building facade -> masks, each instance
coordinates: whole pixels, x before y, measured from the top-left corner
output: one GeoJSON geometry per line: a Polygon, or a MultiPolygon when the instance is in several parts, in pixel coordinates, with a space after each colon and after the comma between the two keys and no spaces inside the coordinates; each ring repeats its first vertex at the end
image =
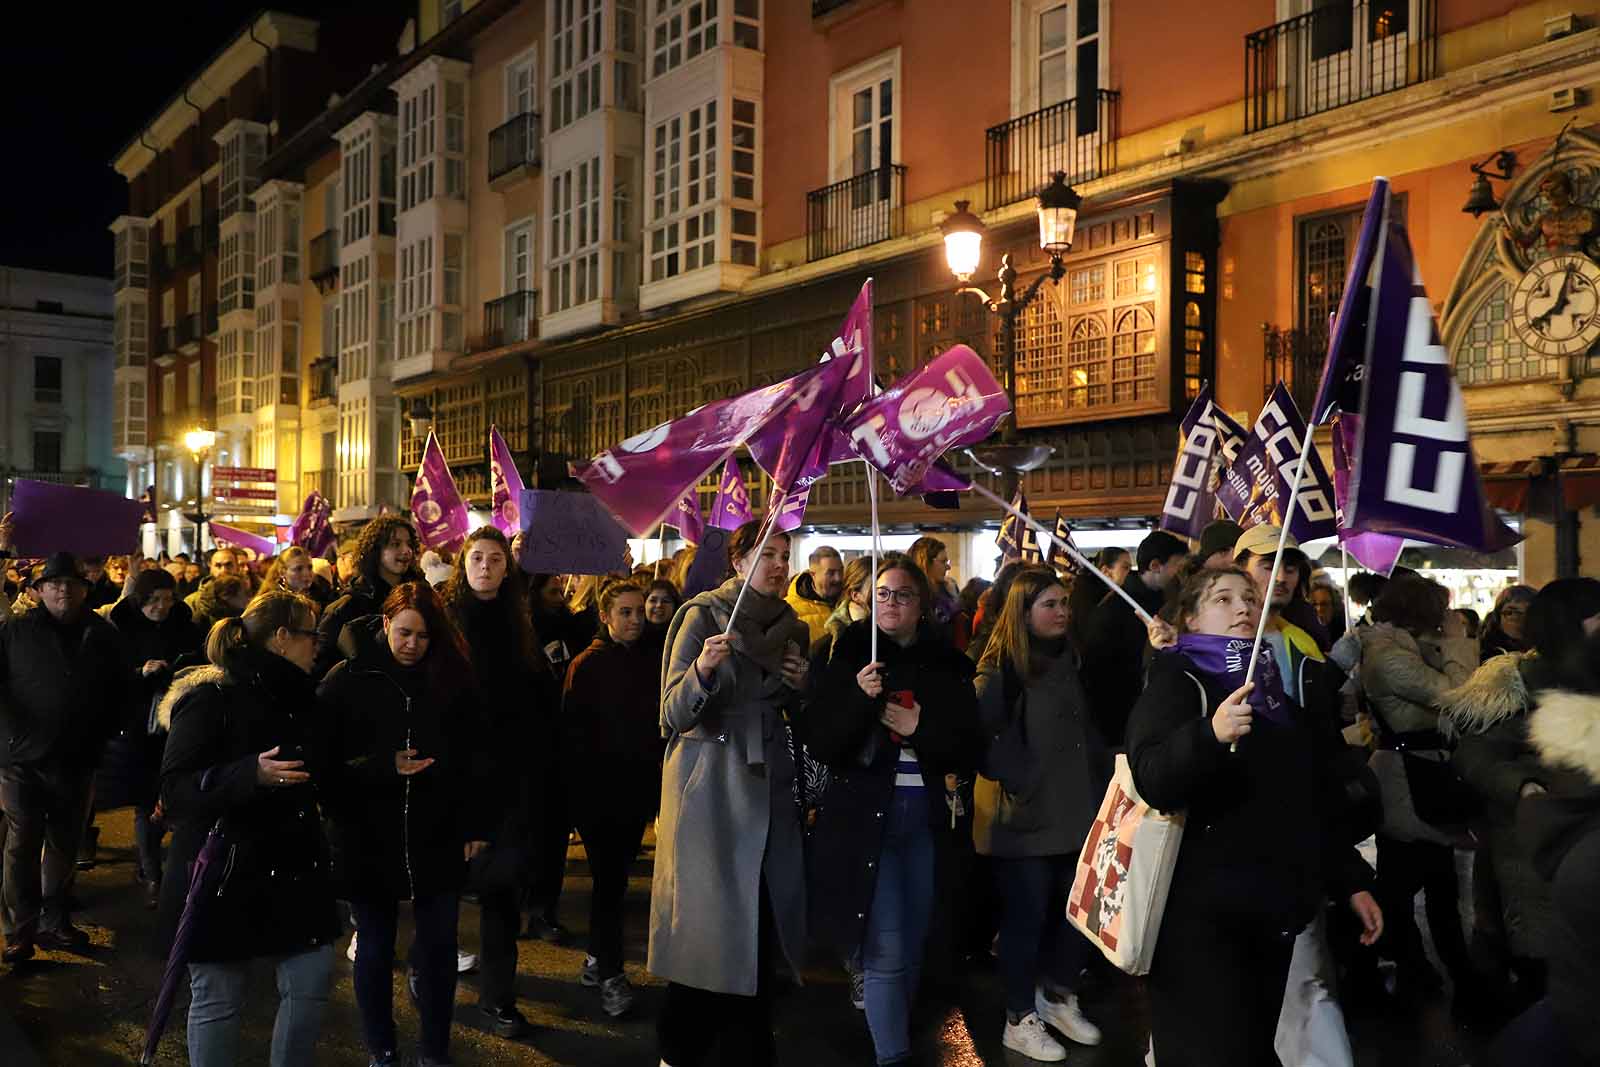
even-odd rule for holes
{"type": "Polygon", "coordinates": [[[120,464],[112,450],[112,282],[108,279],[0,266],[0,398],[0,515],[8,509],[12,479],[21,478],[118,490],[125,488],[120,464]]]}

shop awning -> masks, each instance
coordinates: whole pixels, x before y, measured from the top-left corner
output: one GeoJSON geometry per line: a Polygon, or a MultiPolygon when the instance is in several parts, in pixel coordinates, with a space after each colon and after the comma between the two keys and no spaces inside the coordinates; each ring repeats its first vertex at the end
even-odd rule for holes
{"type": "Polygon", "coordinates": [[[1600,454],[1591,453],[1570,456],[1563,459],[1560,465],[1563,502],[1567,509],[1576,511],[1600,504],[1600,454]]]}
{"type": "Polygon", "coordinates": [[[1519,514],[1526,514],[1533,479],[1543,472],[1543,459],[1530,459],[1514,461],[1480,463],[1479,467],[1489,504],[1498,509],[1519,514]]]}

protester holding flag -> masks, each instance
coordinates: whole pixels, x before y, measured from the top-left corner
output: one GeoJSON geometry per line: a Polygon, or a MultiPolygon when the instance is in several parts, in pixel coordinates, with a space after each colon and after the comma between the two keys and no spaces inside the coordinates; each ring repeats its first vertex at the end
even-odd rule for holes
{"type": "Polygon", "coordinates": [[[469,648],[474,674],[483,699],[479,742],[487,757],[488,774],[478,787],[491,794],[487,801],[499,817],[486,839],[490,845],[469,867],[469,886],[478,896],[481,963],[479,1009],[485,1025],[501,1037],[514,1038],[526,1032],[528,1023],[515,1007],[516,941],[521,929],[520,878],[536,813],[535,788],[558,774],[552,676],[536,645],[523,585],[513,567],[510,544],[498,527],[484,526],[468,535],[441,593],[447,612],[469,648]]]}
{"type": "Polygon", "coordinates": [[[1147,685],[1128,724],[1128,759],[1139,794],[1158,811],[1186,813],[1185,828],[1149,979],[1154,1060],[1163,1067],[1232,1067],[1279,1064],[1274,1043],[1296,936],[1321,910],[1325,893],[1348,903],[1362,922],[1364,944],[1377,940],[1384,920],[1370,891],[1371,873],[1348,841],[1348,829],[1332,805],[1336,738],[1286,696],[1275,662],[1264,648],[1254,684],[1243,684],[1262,604],[1254,580],[1238,569],[1204,569],[1187,580],[1177,600],[1177,643],[1155,656],[1147,685]]]}
{"type": "Polygon", "coordinates": [[[623,905],[630,868],[639,851],[644,832],[660,801],[662,740],[659,724],[661,646],[645,639],[646,599],[642,588],[629,582],[612,582],[600,594],[601,631],[587,649],[574,659],[566,675],[561,711],[562,764],[571,803],[589,861],[592,878],[588,951],[580,978],[581,985],[600,989],[602,1010],[613,1019],[628,1013],[636,996],[623,971],[623,905]]]}
{"type": "Polygon", "coordinates": [[[399,1064],[398,1043],[392,1010],[393,972],[399,902],[411,901],[414,926],[409,982],[421,1020],[418,1063],[425,1067],[448,1064],[451,1018],[457,978],[457,929],[459,898],[469,863],[486,850],[499,817],[498,798],[482,786],[488,778],[485,734],[479,713],[482,703],[465,643],[435,593],[423,582],[397,584],[385,599],[380,616],[357,620],[349,626],[355,653],[328,673],[318,690],[331,722],[331,755],[338,772],[333,785],[334,867],[342,897],[349,899],[359,932],[354,981],[365,1041],[375,1064],[399,1064]]]}
{"type": "Polygon", "coordinates": [[[805,903],[801,829],[795,803],[795,764],[782,722],[785,712],[797,709],[807,682],[806,629],[782,598],[787,582],[790,538],[779,530],[762,543],[761,524],[752,521],[735,532],[728,546],[736,577],[691,599],[673,620],[663,665],[660,724],[667,741],[651,906],[649,970],[669,982],[658,1023],[662,1060],[672,1067],[698,1067],[719,1040],[732,1062],[758,1067],[773,1063],[775,1053],[770,1014],[774,971],[781,962],[798,975],[805,951],[805,903]]]}
{"type": "Polygon", "coordinates": [[[250,962],[266,958],[275,966],[279,999],[270,1057],[273,1067],[312,1063],[332,978],[334,941],[340,933],[318,803],[332,776],[322,738],[321,713],[309,674],[315,654],[315,606],[301,595],[270,590],[253,600],[242,616],[217,622],[205,644],[210,665],[179,674],[159,705],[159,724],[170,730],[161,770],[161,804],[175,830],[169,868],[187,873],[214,829],[223,835],[230,861],[212,864],[212,877],[187,910],[188,878],[167,878],[162,891],[159,939],[165,947],[178,937],[181,917],[190,924],[188,1054],[193,1067],[232,1067],[240,1061],[240,1029],[250,962]]]}
{"type": "Polygon", "coordinates": [[[363,527],[355,547],[355,572],[351,579],[349,592],[329,606],[318,626],[317,664],[314,673],[319,679],[348,653],[339,646],[339,640],[347,623],[379,612],[392,589],[403,582],[421,580],[423,576],[415,564],[421,549],[415,530],[405,518],[397,515],[379,515],[363,527]]]}

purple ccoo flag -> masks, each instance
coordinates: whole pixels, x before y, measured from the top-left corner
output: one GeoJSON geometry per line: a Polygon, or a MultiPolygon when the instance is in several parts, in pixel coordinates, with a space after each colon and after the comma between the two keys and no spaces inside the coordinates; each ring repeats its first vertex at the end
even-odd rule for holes
{"type": "Polygon", "coordinates": [[[1405,543],[1404,538],[1376,532],[1363,532],[1349,529],[1346,522],[1351,466],[1350,460],[1359,431],[1360,415],[1341,411],[1333,419],[1334,479],[1336,508],[1340,517],[1339,539],[1343,548],[1364,567],[1388,577],[1398,562],[1405,543]]]}
{"type": "Polygon", "coordinates": [[[319,490],[313,490],[306,498],[299,514],[291,526],[290,535],[291,543],[304,549],[313,557],[321,557],[336,544],[337,538],[331,524],[331,506],[319,490]]]}
{"type": "MultiPolygon", "coordinates": [[[[1307,429],[1287,388],[1279,381],[1257,419],[1250,436],[1233,463],[1226,468],[1216,496],[1230,517],[1246,528],[1259,524],[1284,525],[1284,511],[1289,498],[1300,459],[1299,452],[1307,429]]],[[[1313,446],[1307,459],[1310,465],[1301,484],[1294,515],[1288,524],[1291,534],[1301,543],[1335,536],[1337,529],[1334,488],[1319,454],[1313,446]]]]}
{"type": "Polygon", "coordinates": [[[1248,440],[1248,433],[1215,405],[1210,384],[1205,384],[1180,425],[1180,440],[1168,494],[1164,503],[1160,528],[1197,540],[1218,512],[1216,496],[1221,480],[1221,471],[1233,462],[1248,440]]]}
{"type": "Polygon", "coordinates": [[[698,546],[704,540],[704,528],[699,509],[698,490],[691,488],[680,500],[677,506],[666,518],[666,524],[674,526],[685,541],[698,546]]]}
{"type": "MultiPolygon", "coordinates": [[[[1025,524],[1016,514],[1006,513],[996,538],[996,545],[1005,561],[1020,559],[1026,562],[1036,562],[1042,559],[1036,541],[1033,529],[1025,524]]],[[[1031,515],[1025,494],[1019,485],[1012,499],[1012,506],[1023,515],[1031,515]]]]}
{"type": "Polygon", "coordinates": [[[492,524],[509,539],[521,531],[520,510],[521,494],[525,487],[511,451],[495,425],[490,426],[490,464],[492,495],[492,524]]]}
{"type": "Polygon", "coordinates": [[[460,496],[435,435],[430,431],[419,466],[410,507],[423,546],[431,548],[448,547],[460,542],[469,531],[470,521],[467,508],[460,496]]]}
{"type": "Polygon", "coordinates": [[[1070,529],[1059,509],[1057,509],[1054,528],[1055,536],[1051,543],[1048,554],[1048,563],[1054,568],[1065,571],[1076,576],[1081,569],[1080,565],[1067,550],[1067,545],[1077,549],[1072,539],[1070,529]]]}
{"type": "Polygon", "coordinates": [[[749,494],[738,464],[731,456],[726,462],[714,502],[709,525],[729,531],[734,531],[754,517],[749,494]]]}
{"type": "Polygon", "coordinates": [[[1360,415],[1352,455],[1347,520],[1348,528],[1492,553],[1521,540],[1490,509],[1472,448],[1463,396],[1456,382],[1402,222],[1394,217],[1386,200],[1375,260],[1372,303],[1361,378],[1360,415]]]}
{"type": "Polygon", "coordinates": [[[988,437],[995,425],[1011,411],[1010,401],[982,360],[969,346],[956,345],[889,389],[864,401],[842,426],[856,454],[886,475],[895,493],[902,496],[919,487],[934,462],[948,449],[973,444],[988,437]]]}

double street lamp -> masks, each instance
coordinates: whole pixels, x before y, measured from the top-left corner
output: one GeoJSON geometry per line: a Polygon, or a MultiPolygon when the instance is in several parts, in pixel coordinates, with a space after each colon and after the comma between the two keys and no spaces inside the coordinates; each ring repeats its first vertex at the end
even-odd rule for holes
{"type": "Polygon", "coordinates": [[[195,483],[195,512],[188,517],[195,523],[195,558],[198,560],[202,551],[203,524],[211,517],[205,512],[203,485],[203,465],[206,457],[214,446],[216,436],[214,431],[197,427],[186,432],[184,436],[184,444],[194,458],[196,466],[195,483]]]}
{"type": "Polygon", "coordinates": [[[1036,202],[1040,248],[1051,257],[1050,268],[1031,283],[1019,296],[1016,290],[1017,273],[1008,254],[1003,255],[998,277],[1000,288],[995,298],[969,282],[980,265],[986,226],[970,209],[970,200],[956,201],[956,211],[941,224],[948,266],[960,285],[956,295],[973,294],[1002,319],[1004,386],[1013,403],[1013,416],[1002,429],[999,443],[980,445],[968,450],[975,462],[1003,477],[1005,497],[1014,496],[1022,472],[1037,468],[1054,453],[1053,445],[1019,445],[1016,440],[1016,325],[1018,316],[1034,301],[1046,279],[1057,285],[1067,272],[1062,257],[1071,250],[1083,197],[1067,183],[1065,173],[1058,171],[1040,192],[1036,202]]]}

